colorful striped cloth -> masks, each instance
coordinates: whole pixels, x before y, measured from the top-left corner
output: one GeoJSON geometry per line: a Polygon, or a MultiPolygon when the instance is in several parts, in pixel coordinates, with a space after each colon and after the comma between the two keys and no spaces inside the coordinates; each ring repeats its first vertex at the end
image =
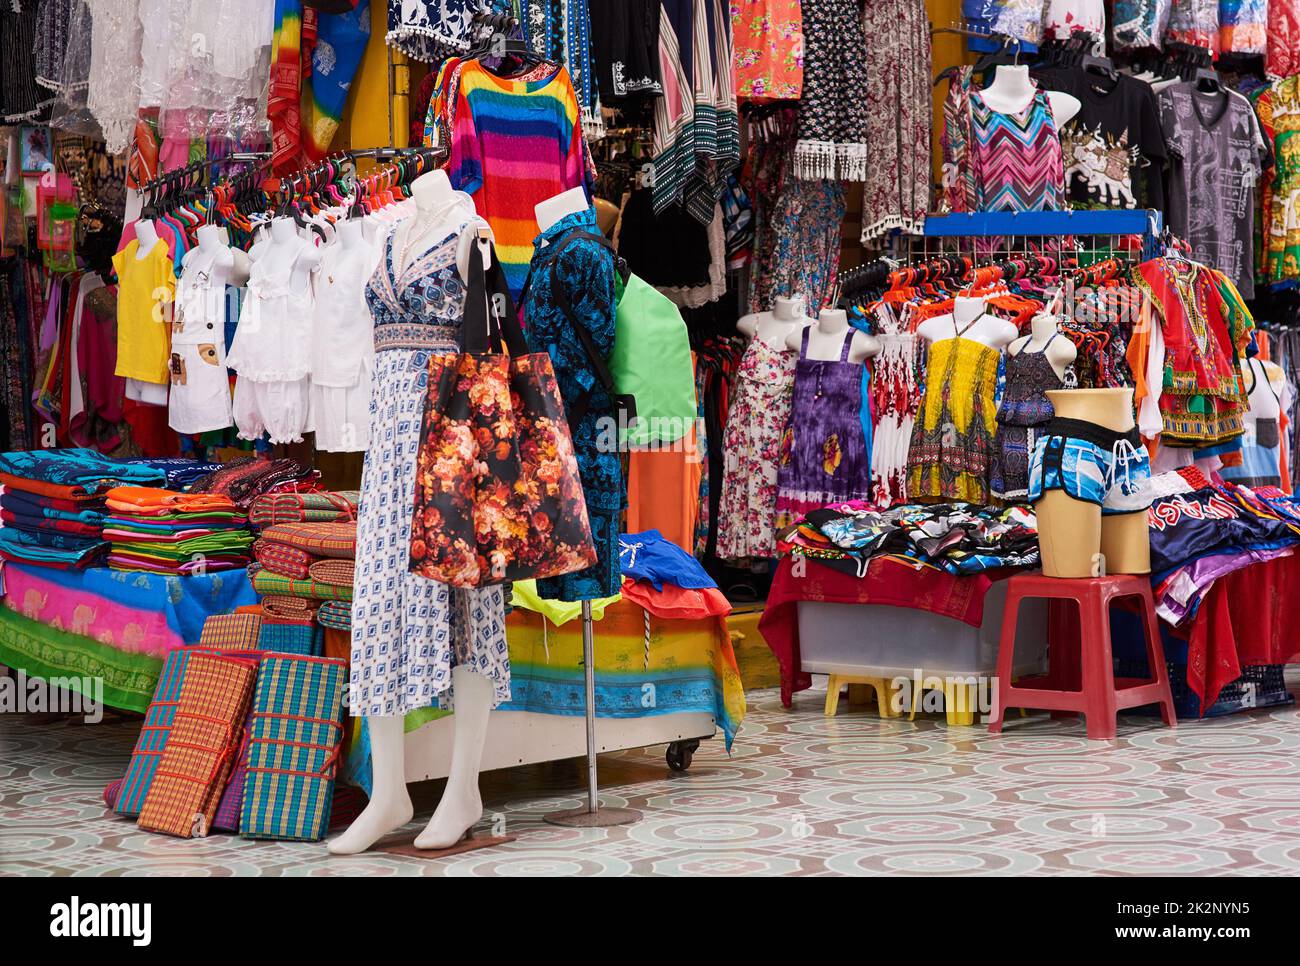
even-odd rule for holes
{"type": "Polygon", "coordinates": [[[318,561],[312,564],[309,569],[309,576],[314,581],[330,584],[353,584],[355,576],[355,560],[328,559],[318,561]]]}
{"type": "Polygon", "coordinates": [[[315,556],[324,557],[350,559],[355,557],[356,522],[339,522],[335,523],[314,523],[278,524],[263,531],[262,540],[276,542],[301,549],[315,556]]]}
{"type": "Polygon", "coordinates": [[[254,527],[262,528],[284,523],[348,521],[356,519],[359,494],[355,491],[313,493],[274,493],[261,495],[253,501],[249,510],[249,521],[254,527]]]}
{"type": "Polygon", "coordinates": [[[266,570],[279,575],[295,579],[307,579],[311,565],[319,559],[306,551],[278,541],[261,538],[253,546],[254,557],[266,570]]]}
{"type": "Polygon", "coordinates": [[[241,726],[246,718],[258,672],[257,665],[247,660],[201,652],[193,654],[187,662],[171,730],[137,820],[141,828],[186,838],[208,834],[239,743],[241,726]]]}
{"type": "Polygon", "coordinates": [[[323,600],[352,600],[353,592],[353,585],[326,584],[311,580],[296,580],[261,570],[253,577],[253,589],[260,595],[281,595],[323,600]]]}
{"type": "Polygon", "coordinates": [[[138,815],[151,785],[162,753],[165,748],[175,716],[182,682],[188,660],[195,651],[187,648],[177,648],[167,656],[155,690],[153,700],[145,714],[144,721],[114,805],[114,810],[120,814],[133,817],[138,815]]]}
{"type": "Polygon", "coordinates": [[[323,627],[346,631],[351,631],[351,605],[348,601],[323,601],[316,613],[316,618],[323,627]]]}
{"type": "Polygon", "coordinates": [[[497,77],[475,60],[461,64],[455,104],[448,174],[454,187],[472,195],[477,212],[492,226],[497,254],[502,264],[513,298],[519,299],[539,230],[534,210],[536,205],[562,191],[587,185],[580,111],[569,74],[560,67],[550,77],[530,82],[497,77]]]}
{"type": "Polygon", "coordinates": [[[236,650],[257,650],[262,620],[261,615],[250,613],[236,613],[223,615],[214,615],[208,618],[204,625],[198,646],[217,649],[236,650]]]}
{"type": "Polygon", "coordinates": [[[240,833],[245,838],[317,841],[327,832],[342,739],[342,704],[347,675],[347,662],[328,658],[266,655],[261,662],[254,705],[240,833]]]}

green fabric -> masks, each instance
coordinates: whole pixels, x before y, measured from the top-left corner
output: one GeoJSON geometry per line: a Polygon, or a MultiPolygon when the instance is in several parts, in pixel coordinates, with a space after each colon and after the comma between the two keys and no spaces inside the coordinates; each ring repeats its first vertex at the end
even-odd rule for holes
{"type": "Polygon", "coordinates": [[[144,713],[150,705],[162,666],[161,659],[141,654],[124,652],[86,637],[55,629],[0,605],[0,663],[24,672],[30,677],[43,679],[76,675],[103,679],[103,702],[110,707],[144,713]]]}
{"type": "Polygon", "coordinates": [[[688,434],[697,417],[695,381],[688,331],[677,306],[668,298],[634,274],[629,278],[617,308],[614,346],[609,361],[609,368],[619,394],[632,394],[636,401],[637,419],[623,441],[635,446],[674,442],[688,434]]]}
{"type": "MultiPolygon", "coordinates": [[[[538,594],[535,580],[515,581],[511,586],[512,593],[511,602],[512,607],[528,610],[542,614],[553,624],[560,626],[581,616],[582,602],[567,602],[558,600],[541,598],[538,594]]],[[[606,607],[622,599],[621,593],[608,597],[591,600],[593,620],[602,620],[606,607]]]]}
{"type": "Polygon", "coordinates": [[[245,531],[235,531],[230,533],[211,535],[183,540],[173,543],[158,541],[120,541],[115,537],[110,538],[114,550],[131,552],[157,559],[173,561],[189,560],[200,554],[211,555],[226,553],[240,554],[246,552],[252,541],[252,536],[245,531]]]}

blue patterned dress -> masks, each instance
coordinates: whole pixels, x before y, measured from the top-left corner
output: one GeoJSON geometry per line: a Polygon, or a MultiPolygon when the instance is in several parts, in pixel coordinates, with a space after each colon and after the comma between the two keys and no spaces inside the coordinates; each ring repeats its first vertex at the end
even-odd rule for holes
{"type": "Polygon", "coordinates": [[[600,386],[588,356],[568,320],[555,301],[550,264],[555,264],[554,279],[563,286],[577,318],[585,327],[598,351],[607,359],[613,347],[615,327],[614,261],[609,250],[593,240],[570,241],[557,256],[545,251],[572,230],[601,235],[593,208],[564,217],[538,236],[523,303],[527,324],[526,335],[531,352],[549,352],[566,409],[591,390],[590,406],[574,428],[572,436],[598,558],[594,566],[571,575],[537,581],[541,598],[580,601],[612,596],[622,587],[618,545],[622,512],[628,505],[618,446],[602,446],[614,418],[612,401],[600,386]]]}
{"type": "Polygon", "coordinates": [[[446,236],[406,268],[398,271],[390,233],[382,260],[368,284],[365,295],[374,319],[375,356],[370,406],[371,442],[365,456],[357,530],[349,706],[355,716],[391,716],[435,704],[449,695],[452,666],[468,665],[494,682],[496,705],[510,699],[510,671],[504,619],[504,595],[501,586],[472,590],[455,589],[409,572],[409,555],[419,434],[428,381],[429,354],[456,351],[466,292],[455,262],[464,222],[448,224],[446,236]]]}

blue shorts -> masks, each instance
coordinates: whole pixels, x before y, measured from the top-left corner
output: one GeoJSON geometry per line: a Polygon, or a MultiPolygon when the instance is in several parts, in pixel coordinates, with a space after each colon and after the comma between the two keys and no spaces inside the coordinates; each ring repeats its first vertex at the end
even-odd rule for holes
{"type": "Polygon", "coordinates": [[[1057,418],[1048,423],[1036,441],[1030,467],[1028,497],[1031,502],[1038,500],[1044,492],[1059,489],[1071,497],[1101,507],[1103,514],[1110,515],[1145,511],[1152,503],[1150,488],[1151,469],[1148,455],[1135,428],[1128,433],[1118,433],[1085,421],[1057,418]]]}

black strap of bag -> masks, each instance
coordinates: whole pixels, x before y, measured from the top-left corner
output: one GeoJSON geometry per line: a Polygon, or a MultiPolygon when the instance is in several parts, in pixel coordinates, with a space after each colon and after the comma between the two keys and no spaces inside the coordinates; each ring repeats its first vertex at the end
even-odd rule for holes
{"type": "MultiPolygon", "coordinates": [[[[637,415],[635,395],[617,393],[612,374],[587,329],[576,317],[566,289],[559,281],[556,267],[559,254],[572,243],[582,240],[592,241],[607,249],[618,265],[618,257],[611,242],[604,236],[574,228],[544,252],[551,275],[551,291],[557,305],[569,321],[574,332],[587,357],[598,383],[610,400],[620,428],[631,426],[637,415]]],[[[595,387],[584,391],[577,399],[565,401],[570,429],[574,430],[590,409],[595,387]]],[[[521,293],[521,303],[525,302],[532,279],[532,266],[521,293]]]]}
{"type": "Polygon", "coordinates": [[[528,355],[528,348],[506,278],[491,241],[478,241],[470,254],[467,293],[460,339],[462,352],[477,355],[489,353],[500,354],[504,349],[512,356],[528,355]],[[482,253],[478,246],[486,244],[490,262],[488,269],[484,270],[482,253]]]}

